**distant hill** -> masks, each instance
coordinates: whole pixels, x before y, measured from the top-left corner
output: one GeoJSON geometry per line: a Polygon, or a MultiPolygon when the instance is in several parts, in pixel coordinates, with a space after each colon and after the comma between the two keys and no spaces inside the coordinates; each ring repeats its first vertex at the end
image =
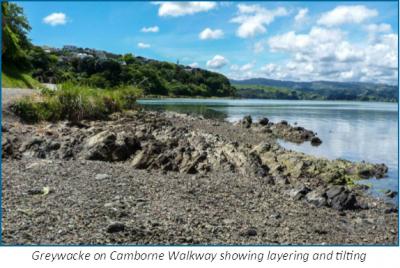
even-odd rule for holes
{"type": "Polygon", "coordinates": [[[237,89],[236,93],[238,97],[247,98],[261,98],[284,99],[310,99],[333,100],[350,100],[373,101],[387,101],[394,102],[398,101],[398,87],[390,85],[358,82],[336,82],[324,81],[302,82],[287,81],[259,78],[252,78],[254,79],[240,80],[230,80],[231,82],[237,89]]]}

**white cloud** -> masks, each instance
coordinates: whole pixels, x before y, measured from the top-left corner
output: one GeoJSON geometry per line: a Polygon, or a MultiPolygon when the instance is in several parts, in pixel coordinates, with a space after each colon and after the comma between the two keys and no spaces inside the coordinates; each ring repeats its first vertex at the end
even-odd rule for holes
{"type": "Polygon", "coordinates": [[[379,40],[380,34],[384,33],[388,33],[392,32],[392,28],[390,24],[382,23],[380,24],[370,24],[364,27],[368,34],[368,40],[370,43],[374,43],[379,42],[379,40]]]}
{"type": "Polygon", "coordinates": [[[241,66],[237,65],[238,64],[231,65],[230,69],[233,71],[247,72],[251,70],[254,66],[254,63],[249,63],[245,64],[241,66]]]}
{"type": "Polygon", "coordinates": [[[65,25],[67,22],[67,18],[66,14],[59,12],[61,13],[53,13],[49,15],[44,18],[43,17],[43,22],[52,26],[63,25],[65,25]]]}
{"type": "Polygon", "coordinates": [[[144,49],[149,48],[152,46],[150,44],[139,42],[137,45],[138,47],[144,49]]]}
{"type": "Polygon", "coordinates": [[[307,8],[304,8],[300,9],[294,19],[295,19],[295,23],[300,24],[298,23],[303,23],[307,18],[307,17],[309,10],[307,8]]]}
{"type": "Polygon", "coordinates": [[[215,69],[219,69],[223,67],[227,64],[228,64],[228,60],[223,57],[224,56],[219,55],[215,55],[212,59],[207,61],[206,66],[209,68],[215,69]]]}
{"type": "Polygon", "coordinates": [[[158,15],[162,17],[170,16],[173,17],[177,17],[187,15],[191,15],[196,13],[208,11],[215,8],[218,5],[214,2],[156,2],[153,4],[159,5],[158,15]]]}
{"type": "Polygon", "coordinates": [[[234,64],[230,66],[230,71],[227,75],[231,78],[240,80],[255,77],[257,76],[257,74],[253,72],[253,67],[254,69],[255,62],[251,62],[246,64],[239,66],[241,65],[234,64]]]}
{"type": "Polygon", "coordinates": [[[153,26],[151,27],[143,27],[141,30],[141,32],[150,33],[148,32],[155,33],[159,32],[159,27],[157,26],[153,26]]]}
{"type": "Polygon", "coordinates": [[[188,65],[188,66],[192,68],[198,68],[199,66],[200,65],[196,62],[194,62],[188,65]]]}
{"type": "Polygon", "coordinates": [[[391,32],[392,30],[392,29],[390,24],[382,23],[380,24],[370,24],[365,27],[365,29],[369,32],[381,33],[382,32],[391,32]]]}
{"type": "Polygon", "coordinates": [[[370,18],[378,16],[378,11],[374,9],[370,9],[362,5],[354,5],[352,6],[338,6],[334,9],[328,12],[322,14],[320,18],[317,23],[320,25],[329,26],[337,26],[342,24],[355,23],[359,24],[370,18]]]}
{"type": "Polygon", "coordinates": [[[274,21],[276,17],[288,15],[288,11],[285,8],[281,7],[272,10],[266,9],[258,5],[239,4],[237,7],[238,8],[238,12],[237,16],[232,19],[231,22],[236,23],[240,25],[236,32],[237,36],[243,38],[253,37],[257,34],[266,33],[266,26],[270,24],[274,21]]]}
{"type": "Polygon", "coordinates": [[[199,35],[199,37],[201,40],[214,39],[221,39],[224,35],[223,31],[219,29],[217,29],[213,30],[209,28],[205,28],[199,35]]]}
{"type": "Polygon", "coordinates": [[[355,81],[376,82],[394,84],[397,82],[397,42],[398,38],[397,34],[387,33],[392,30],[386,25],[372,26],[365,28],[376,33],[376,37],[373,41],[362,41],[358,43],[353,43],[347,40],[346,34],[338,29],[314,27],[307,33],[303,34],[298,34],[293,31],[271,37],[268,42],[271,52],[288,53],[289,59],[278,64],[270,64],[263,66],[260,70],[263,74],[275,79],[300,80],[308,81],[313,80],[346,81],[355,81]]]}

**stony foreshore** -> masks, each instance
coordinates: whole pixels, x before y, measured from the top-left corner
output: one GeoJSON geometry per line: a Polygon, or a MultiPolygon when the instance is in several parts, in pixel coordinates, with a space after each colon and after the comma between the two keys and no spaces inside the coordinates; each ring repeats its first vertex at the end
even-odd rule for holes
{"type": "Polygon", "coordinates": [[[383,164],[355,163],[343,160],[327,160],[284,149],[277,142],[277,138],[299,143],[310,142],[316,146],[322,142],[313,131],[284,122],[269,122],[268,118],[254,123],[249,116],[237,124],[166,112],[131,111],[123,114],[114,114],[108,121],[95,121],[44,123],[28,125],[6,117],[2,125],[3,135],[2,139],[3,161],[2,169],[3,187],[3,242],[7,244],[254,244],[396,244],[398,208],[367,195],[365,187],[353,183],[358,179],[385,176],[388,168],[383,164]]]}

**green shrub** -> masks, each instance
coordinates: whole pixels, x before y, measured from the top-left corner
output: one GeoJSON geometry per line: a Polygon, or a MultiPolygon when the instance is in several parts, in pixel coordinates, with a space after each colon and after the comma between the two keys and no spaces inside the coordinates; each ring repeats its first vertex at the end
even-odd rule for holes
{"type": "Polygon", "coordinates": [[[18,100],[12,107],[13,111],[25,121],[31,123],[43,120],[48,121],[67,120],[75,122],[85,119],[91,120],[104,119],[110,114],[121,111],[135,108],[136,98],[142,94],[139,89],[132,87],[123,87],[111,90],[95,89],[87,87],[75,85],[71,83],[67,83],[61,85],[59,90],[54,91],[43,89],[39,97],[28,97],[18,100]]]}

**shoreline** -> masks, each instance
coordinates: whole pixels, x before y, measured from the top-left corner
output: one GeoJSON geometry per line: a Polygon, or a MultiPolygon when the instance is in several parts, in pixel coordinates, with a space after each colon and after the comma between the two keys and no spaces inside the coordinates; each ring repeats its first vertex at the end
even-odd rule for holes
{"type": "Polygon", "coordinates": [[[233,243],[282,244],[289,243],[312,244],[380,244],[394,244],[397,240],[397,208],[366,194],[366,188],[352,184],[355,179],[384,175],[388,169],[383,165],[324,159],[284,149],[276,142],[277,137],[296,142],[309,142],[317,136],[311,131],[298,126],[294,127],[284,122],[272,123],[267,120],[256,124],[248,117],[236,124],[169,112],[134,111],[111,116],[110,121],[83,121],[79,126],[64,122],[27,125],[12,121],[3,122],[3,169],[3,239],[6,244],[21,243],[86,243],[171,244],[233,243]],[[89,226],[77,224],[91,219],[89,226]],[[63,223],[73,215],[71,224],[63,223]],[[75,237],[80,231],[87,235],[75,237]],[[83,218],[75,218],[82,214],[83,218]]]}
{"type": "Polygon", "coordinates": [[[353,102],[372,103],[378,103],[399,104],[399,102],[391,101],[373,101],[351,100],[336,100],[314,99],[300,99],[296,100],[292,99],[279,99],[257,98],[251,98],[229,97],[213,97],[191,96],[167,96],[161,95],[159,96],[148,96],[140,97],[137,101],[144,100],[152,100],[175,99],[185,99],[208,100],[259,100],[282,101],[304,101],[327,102],[340,102],[349,103],[353,102]]]}

